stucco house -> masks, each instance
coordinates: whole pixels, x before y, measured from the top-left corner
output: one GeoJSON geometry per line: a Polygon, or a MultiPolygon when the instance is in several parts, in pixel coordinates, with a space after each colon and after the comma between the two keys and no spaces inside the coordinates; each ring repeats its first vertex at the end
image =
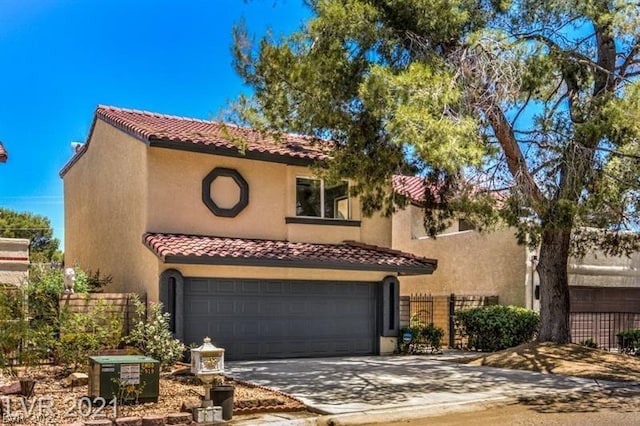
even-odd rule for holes
{"type": "MultiPolygon", "coordinates": [[[[498,296],[500,304],[522,306],[539,311],[539,279],[536,271],[538,252],[516,243],[515,230],[505,227],[489,233],[479,233],[462,221],[458,221],[435,239],[427,236],[423,227],[425,186],[423,178],[412,176],[394,176],[393,189],[410,200],[410,206],[392,215],[392,248],[412,253],[419,256],[426,254],[437,257],[439,261],[438,269],[426,279],[418,276],[400,277],[401,295],[407,295],[427,292],[436,297],[445,297],[453,293],[474,296],[498,296]]],[[[570,257],[568,268],[572,317],[572,337],[575,343],[591,338],[604,347],[610,348],[616,345],[616,333],[621,330],[640,327],[640,253],[636,252],[629,256],[607,256],[602,253],[592,252],[581,258],[570,257]]],[[[448,330],[448,307],[436,306],[435,324],[448,330]]]]}
{"type": "Polygon", "coordinates": [[[108,290],[144,293],[150,301],[161,301],[172,316],[173,333],[187,343],[199,343],[207,335],[226,350],[228,359],[244,359],[389,353],[395,348],[399,322],[399,276],[432,274],[438,263],[429,256],[417,256],[392,248],[391,219],[378,216],[370,218],[362,217],[358,199],[350,195],[348,182],[330,184],[314,177],[310,166],[327,158],[330,146],[291,134],[276,142],[249,129],[214,122],[101,106],[97,108],[87,141],[62,169],[65,203],[65,263],[112,274],[113,284],[108,290]]]}

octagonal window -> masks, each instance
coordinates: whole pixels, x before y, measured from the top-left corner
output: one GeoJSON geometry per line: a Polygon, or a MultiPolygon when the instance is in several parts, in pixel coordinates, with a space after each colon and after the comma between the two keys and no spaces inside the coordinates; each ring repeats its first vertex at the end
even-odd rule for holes
{"type": "Polygon", "coordinates": [[[217,216],[226,217],[235,217],[248,205],[249,191],[248,185],[246,181],[237,170],[225,168],[215,168],[203,179],[202,186],[202,198],[204,203],[209,209],[213,213],[217,216]]]}

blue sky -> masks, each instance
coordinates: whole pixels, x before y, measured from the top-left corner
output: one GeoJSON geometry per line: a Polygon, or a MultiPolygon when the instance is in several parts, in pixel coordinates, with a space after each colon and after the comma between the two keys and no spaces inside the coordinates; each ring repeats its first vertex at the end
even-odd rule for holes
{"type": "Polygon", "coordinates": [[[232,68],[230,51],[232,26],[244,17],[251,32],[262,36],[269,28],[276,34],[289,33],[299,28],[310,15],[300,0],[201,0],[197,1],[133,0],[0,0],[0,139],[9,153],[9,160],[0,166],[0,206],[45,215],[51,220],[55,236],[64,242],[63,185],[58,173],[72,155],[70,142],[86,140],[95,107],[103,104],[206,119],[215,118],[227,102],[246,89],[232,68]]]}

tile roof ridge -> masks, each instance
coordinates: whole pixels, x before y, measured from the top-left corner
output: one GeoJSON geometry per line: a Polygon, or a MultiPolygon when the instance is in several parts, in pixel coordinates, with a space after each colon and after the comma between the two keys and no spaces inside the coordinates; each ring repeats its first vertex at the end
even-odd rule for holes
{"type": "MultiPolygon", "coordinates": [[[[262,133],[261,131],[252,127],[238,124],[222,120],[211,120],[163,113],[146,110],[120,107],[102,104],[98,104],[96,108],[96,113],[106,111],[100,115],[104,115],[108,111],[113,111],[137,114],[146,116],[173,119],[183,121],[217,125],[220,126],[226,126],[243,131],[262,133]]],[[[311,135],[291,132],[279,132],[286,137],[296,137],[311,141],[319,141],[323,143],[333,143],[332,140],[311,135]]],[[[268,129],[265,134],[272,133],[268,129]]]]}
{"type": "Polygon", "coordinates": [[[210,120],[191,117],[175,115],[157,112],[146,110],[127,108],[99,104],[96,108],[96,113],[102,110],[122,112],[130,113],[149,116],[173,119],[184,121],[197,122],[211,124],[217,124],[234,125],[223,121],[215,120],[210,120]]]}
{"type": "MultiPolygon", "coordinates": [[[[271,242],[289,244],[299,244],[330,247],[348,246],[364,248],[392,254],[400,254],[407,255],[408,253],[402,251],[364,243],[353,240],[346,240],[336,243],[329,243],[302,241],[295,241],[275,239],[231,236],[212,235],[202,234],[193,234],[169,232],[152,232],[148,231],[143,234],[143,239],[145,240],[149,237],[159,236],[168,237],[206,238],[216,239],[237,240],[259,242],[271,242]]],[[[420,257],[415,257],[416,259],[420,259],[420,257]]]]}

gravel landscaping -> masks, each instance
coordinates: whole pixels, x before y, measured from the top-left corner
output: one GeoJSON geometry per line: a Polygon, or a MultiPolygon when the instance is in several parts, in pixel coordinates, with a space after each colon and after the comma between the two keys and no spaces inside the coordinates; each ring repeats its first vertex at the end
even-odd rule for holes
{"type": "MultiPolygon", "coordinates": [[[[0,392],[0,400],[4,416],[2,424],[29,425],[56,425],[76,423],[96,418],[144,417],[150,415],[165,415],[180,412],[184,407],[198,406],[205,390],[194,376],[163,373],[160,379],[160,392],[158,402],[115,406],[108,403],[102,407],[102,401],[88,405],[87,392],[87,385],[65,388],[62,381],[67,375],[61,367],[49,366],[42,366],[31,369],[31,374],[37,381],[33,394],[29,399],[18,395],[4,395],[0,392]]],[[[304,404],[296,399],[276,391],[242,382],[225,379],[224,384],[234,385],[234,415],[261,412],[288,411],[305,410],[304,404]]],[[[16,383],[16,377],[0,376],[0,387],[16,383]]]]}

